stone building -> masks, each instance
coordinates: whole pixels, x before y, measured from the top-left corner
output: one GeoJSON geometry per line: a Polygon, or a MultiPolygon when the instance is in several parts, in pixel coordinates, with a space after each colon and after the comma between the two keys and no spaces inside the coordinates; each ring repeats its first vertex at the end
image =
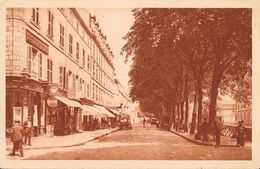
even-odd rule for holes
{"type": "MultiPolygon", "coordinates": [[[[10,128],[14,119],[18,119],[24,122],[29,115],[32,120],[36,135],[45,133],[47,125],[53,125],[56,131],[63,131],[67,126],[72,127],[73,131],[77,131],[82,129],[83,115],[90,110],[84,110],[82,105],[87,104],[91,106],[97,105],[105,107],[111,107],[116,106],[113,101],[114,93],[117,89],[114,80],[114,70],[113,61],[114,55],[106,41],[106,36],[103,34],[95,17],[90,14],[86,9],[64,8],[8,8],[6,11],[6,126],[10,128]]],[[[107,114],[110,112],[99,112],[102,114],[107,114]]]]}

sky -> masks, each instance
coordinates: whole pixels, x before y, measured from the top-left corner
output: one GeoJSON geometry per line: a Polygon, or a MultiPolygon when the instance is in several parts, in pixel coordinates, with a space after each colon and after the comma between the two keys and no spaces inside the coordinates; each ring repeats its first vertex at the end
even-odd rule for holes
{"type": "Polygon", "coordinates": [[[134,20],[134,18],[131,11],[133,9],[123,8],[106,8],[108,9],[100,8],[97,8],[93,9],[88,9],[92,15],[95,15],[100,27],[102,31],[107,37],[107,42],[110,46],[112,51],[113,51],[115,57],[114,60],[114,65],[115,69],[116,77],[126,89],[128,93],[129,89],[128,84],[129,79],[128,72],[129,72],[131,63],[129,63],[125,64],[125,58],[122,56],[120,54],[121,49],[124,45],[126,41],[122,39],[128,32],[133,24],[134,20]]]}

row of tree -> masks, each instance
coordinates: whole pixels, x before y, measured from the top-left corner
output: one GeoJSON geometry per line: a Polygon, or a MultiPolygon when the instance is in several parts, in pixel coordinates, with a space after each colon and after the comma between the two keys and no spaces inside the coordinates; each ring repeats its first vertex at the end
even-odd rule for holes
{"type": "Polygon", "coordinates": [[[143,9],[132,9],[135,21],[127,35],[123,38],[127,41],[122,50],[125,54],[126,62],[130,59],[134,62],[129,73],[131,86],[130,95],[133,101],[139,101],[141,106],[144,110],[153,112],[162,120],[167,119],[170,124],[173,124],[177,119],[187,127],[189,104],[193,102],[192,132],[195,128],[196,122],[201,123],[203,116],[203,111],[206,111],[209,119],[209,123],[213,124],[216,114],[217,100],[219,93],[232,95],[238,101],[247,102],[251,96],[252,42],[252,13],[251,9],[188,9],[180,8],[158,9],[154,8],[150,9],[145,8],[143,9]],[[203,103],[204,98],[208,98],[210,104],[206,107],[203,103]]]}

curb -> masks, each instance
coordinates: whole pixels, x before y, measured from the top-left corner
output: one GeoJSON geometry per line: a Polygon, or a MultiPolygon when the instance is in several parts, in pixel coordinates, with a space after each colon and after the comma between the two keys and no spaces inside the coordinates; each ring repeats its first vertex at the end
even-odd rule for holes
{"type": "MultiPolygon", "coordinates": [[[[30,147],[32,148],[28,147],[22,149],[26,150],[39,149],[47,149],[60,148],[71,147],[83,145],[89,142],[105,136],[111,134],[120,130],[119,128],[117,129],[116,129],[110,132],[103,134],[99,136],[97,136],[88,140],[86,140],[82,142],[74,144],[68,145],[56,146],[52,146],[36,147],[30,147]]],[[[6,151],[10,151],[12,149],[6,148],[6,151]]]]}
{"type": "Polygon", "coordinates": [[[169,131],[189,141],[190,142],[191,142],[198,145],[211,146],[215,146],[213,144],[207,143],[198,142],[198,141],[188,138],[178,133],[171,130],[169,131]]]}
{"type": "MultiPolygon", "coordinates": [[[[214,146],[214,144],[210,143],[205,143],[194,140],[184,136],[178,133],[171,130],[169,131],[189,141],[193,143],[198,145],[209,146],[214,146]]],[[[220,145],[220,147],[238,147],[235,145],[220,145]]],[[[247,147],[250,148],[252,147],[247,147]]]]}

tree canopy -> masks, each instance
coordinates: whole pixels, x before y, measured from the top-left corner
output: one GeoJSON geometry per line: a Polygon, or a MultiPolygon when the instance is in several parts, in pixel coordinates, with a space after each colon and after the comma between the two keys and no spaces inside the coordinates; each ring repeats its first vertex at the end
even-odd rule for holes
{"type": "Polygon", "coordinates": [[[184,100],[191,101],[195,92],[198,96],[195,101],[198,101],[198,120],[200,123],[203,103],[202,100],[205,94],[210,97],[209,114],[209,119],[211,123],[216,115],[216,105],[217,97],[219,92],[230,94],[238,101],[245,101],[251,98],[251,81],[252,41],[251,37],[252,33],[252,22],[251,24],[252,13],[251,9],[245,9],[241,8],[237,9],[222,9],[180,8],[176,9],[170,8],[158,9],[154,8],[150,9],[146,8],[141,9],[137,8],[132,10],[135,21],[127,35],[124,37],[127,41],[122,50],[125,54],[126,61],[132,58],[133,64],[129,73],[131,86],[130,96],[133,100],[137,100],[147,104],[150,100],[152,104],[157,104],[162,106],[165,113],[174,117],[176,106],[183,105],[184,100]]]}

